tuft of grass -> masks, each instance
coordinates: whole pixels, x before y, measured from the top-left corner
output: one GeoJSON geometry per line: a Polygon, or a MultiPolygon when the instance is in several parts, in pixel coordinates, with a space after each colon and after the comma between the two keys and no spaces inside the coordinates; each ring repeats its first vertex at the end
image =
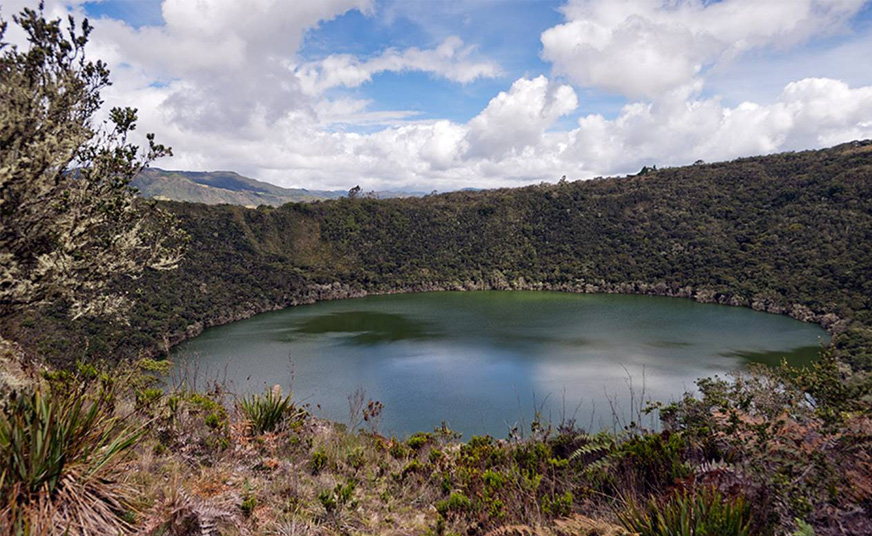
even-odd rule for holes
{"type": "Polygon", "coordinates": [[[129,531],[130,505],[126,488],[116,483],[118,463],[143,433],[128,428],[122,419],[114,416],[105,392],[95,401],[84,392],[75,397],[61,396],[40,386],[27,393],[14,393],[0,411],[0,511],[0,532],[7,534],[114,534],[129,531]]]}
{"type": "Polygon", "coordinates": [[[618,518],[625,528],[642,536],[750,536],[752,522],[750,505],[742,497],[728,498],[711,486],[693,492],[675,491],[664,501],[651,500],[645,505],[640,507],[632,501],[623,512],[618,513],[618,518]]]}
{"type": "Polygon", "coordinates": [[[252,433],[257,434],[276,431],[285,421],[294,409],[292,402],[292,393],[283,398],[280,388],[269,389],[262,395],[253,394],[242,398],[237,406],[244,417],[248,420],[252,433]]]}

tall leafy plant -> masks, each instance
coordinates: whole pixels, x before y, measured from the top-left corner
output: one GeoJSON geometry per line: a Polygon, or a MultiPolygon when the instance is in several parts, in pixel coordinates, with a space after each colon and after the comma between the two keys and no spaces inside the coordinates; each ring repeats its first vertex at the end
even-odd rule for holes
{"type": "Polygon", "coordinates": [[[752,536],[752,522],[750,505],[741,496],[734,498],[726,497],[714,488],[707,487],[693,491],[675,491],[664,500],[650,499],[648,503],[640,506],[631,501],[626,509],[618,514],[618,518],[625,528],[642,536],[752,536]]]}
{"type": "Polygon", "coordinates": [[[94,398],[80,391],[76,396],[61,396],[41,386],[29,393],[12,395],[0,413],[0,532],[7,534],[27,534],[60,533],[75,534],[118,533],[128,528],[123,516],[129,511],[128,492],[119,482],[118,464],[140,436],[142,432],[132,430],[124,421],[114,415],[106,392],[94,398]]]}

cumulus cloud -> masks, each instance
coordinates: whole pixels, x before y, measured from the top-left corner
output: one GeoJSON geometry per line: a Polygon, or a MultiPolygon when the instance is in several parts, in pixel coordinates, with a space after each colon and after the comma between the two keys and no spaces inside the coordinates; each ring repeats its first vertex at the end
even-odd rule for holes
{"type": "MultiPolygon", "coordinates": [[[[444,190],[468,185],[497,186],[557,180],[562,174],[574,179],[606,174],[637,172],[643,165],[683,165],[701,158],[708,161],[830,145],[855,139],[872,137],[872,87],[853,88],[837,80],[811,78],[788,84],[776,101],[768,105],[745,103],[732,107],[723,106],[717,98],[685,100],[678,98],[661,102],[627,104],[613,120],[596,114],[583,116],[570,131],[549,131],[549,127],[564,110],[574,108],[575,93],[548,101],[549,97],[564,93],[562,87],[541,77],[517,80],[509,91],[495,98],[476,118],[464,124],[441,121],[403,125],[368,135],[338,133],[311,141],[313,145],[330,144],[332,180],[339,181],[344,174],[368,188],[384,188],[392,185],[444,190]],[[509,125],[498,122],[503,117],[522,118],[509,125]],[[538,122],[537,127],[526,130],[517,125],[538,122]],[[505,138],[492,136],[505,127],[505,138]]],[[[296,170],[274,176],[286,180],[305,180],[306,173],[321,173],[314,168],[302,173],[296,170]]],[[[331,178],[319,175],[320,180],[329,182],[331,178]]]]}
{"type": "Polygon", "coordinates": [[[866,0],[799,0],[768,2],[753,0],[725,0],[718,2],[706,2],[702,0],[570,0],[563,10],[567,22],[547,30],[541,35],[543,58],[551,62],[555,73],[565,75],[580,86],[595,87],[633,98],[655,99],[696,81],[705,69],[755,48],[768,47],[787,47],[815,36],[840,31],[864,4],[866,0]]]}
{"type": "Polygon", "coordinates": [[[578,105],[576,93],[570,86],[551,84],[544,75],[531,80],[523,78],[516,81],[507,92],[501,92],[489,102],[488,106],[478,115],[469,122],[469,131],[467,135],[471,156],[501,156],[510,151],[517,152],[527,147],[538,144],[546,130],[561,117],[575,110],[578,105]]]}
{"type": "MultiPolygon", "coordinates": [[[[103,93],[108,105],[138,106],[141,132],[156,131],[161,142],[173,146],[176,156],[157,165],[192,170],[228,169],[285,186],[343,189],[359,184],[365,189],[445,190],[469,186],[492,187],[633,172],[645,165],[676,165],[827,145],[872,136],[872,87],[820,76],[792,78],[770,102],[732,99],[728,106],[717,96],[702,96],[707,67],[758,47],[789,46],[821,33],[838,31],[857,8],[858,0],[800,0],[780,2],[669,0],[571,0],[565,7],[566,22],[542,33],[543,56],[553,62],[555,76],[516,76],[469,120],[422,119],[417,110],[398,110],[330,89],[358,87],[384,72],[420,71],[462,84],[499,75],[499,65],[479,57],[477,50],[452,36],[433,49],[389,49],[371,58],[331,54],[319,62],[300,63],[297,52],[307,31],[350,10],[372,13],[371,0],[327,0],[320,2],[259,0],[257,10],[230,0],[166,0],[162,6],[166,26],[133,28],[118,20],[98,19],[90,54],[110,62],[114,84],[103,93]],[[611,116],[587,112],[576,118],[590,87],[636,96],[611,116]]],[[[55,15],[68,8],[59,0],[48,5],[55,15]]],[[[4,17],[18,7],[4,4],[4,17]]]]}
{"type": "Polygon", "coordinates": [[[160,104],[163,117],[180,128],[195,132],[233,131],[242,136],[256,134],[260,124],[270,125],[289,114],[314,116],[313,103],[305,93],[293,69],[298,48],[307,30],[351,10],[369,11],[372,7],[372,0],[322,0],[318,2],[290,2],[274,0],[255,0],[243,3],[232,0],[165,0],[162,5],[163,26],[134,29],[121,21],[106,19],[95,21],[96,29],[94,43],[97,53],[114,67],[116,75],[122,78],[117,91],[106,92],[109,99],[119,93],[129,96],[131,70],[139,70],[148,80],[163,82],[166,97],[160,104]]]}
{"type": "MultiPolygon", "coordinates": [[[[222,154],[230,162],[239,161],[248,151],[256,151],[261,161],[254,174],[284,185],[302,184],[338,188],[359,184],[366,189],[401,187],[444,190],[472,185],[490,187],[556,180],[564,174],[573,179],[606,174],[635,172],[644,165],[683,165],[701,158],[708,161],[834,144],[858,138],[872,137],[872,87],[852,88],[840,81],[828,79],[806,79],[787,85],[773,104],[743,103],[734,107],[723,106],[718,99],[674,99],[658,103],[630,103],[612,120],[593,113],[580,118],[574,128],[564,132],[549,129],[564,111],[574,108],[576,95],[543,77],[517,80],[508,91],[494,98],[480,114],[465,124],[442,120],[404,124],[369,134],[329,132],[302,121],[282,121],[272,143],[253,142],[232,147],[234,152],[222,154]]],[[[205,150],[219,152],[226,142],[216,137],[214,146],[205,150]]]]}
{"type": "Polygon", "coordinates": [[[678,100],[654,103],[635,103],[625,106],[616,118],[608,120],[598,114],[580,118],[578,128],[571,132],[574,155],[588,163],[588,170],[631,171],[646,164],[671,165],[686,164],[697,159],[718,160],[783,151],[825,146],[872,136],[872,87],[851,88],[843,82],[829,79],[810,78],[788,84],[775,103],[767,105],[746,102],[732,108],[722,106],[717,98],[684,101],[678,100]]]}

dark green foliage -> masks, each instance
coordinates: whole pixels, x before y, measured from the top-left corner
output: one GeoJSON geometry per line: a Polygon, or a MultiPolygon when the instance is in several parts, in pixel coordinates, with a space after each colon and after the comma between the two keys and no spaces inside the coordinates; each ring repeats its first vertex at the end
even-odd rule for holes
{"type": "Polygon", "coordinates": [[[407,440],[407,444],[412,450],[417,451],[421,450],[427,443],[431,441],[431,435],[427,433],[415,433],[407,440]]]}
{"type": "Polygon", "coordinates": [[[313,475],[318,473],[327,466],[328,461],[326,453],[322,450],[318,450],[313,452],[311,458],[311,467],[313,475]]]}
{"type": "Polygon", "coordinates": [[[245,497],[240,505],[240,508],[245,516],[249,517],[257,506],[257,501],[256,497],[252,495],[249,495],[245,497]]]}
{"type": "Polygon", "coordinates": [[[152,407],[160,400],[163,395],[163,389],[156,387],[149,387],[135,391],[135,401],[137,409],[147,409],[152,407]]]}
{"type": "Polygon", "coordinates": [[[620,444],[611,456],[613,471],[623,479],[623,486],[629,485],[643,493],[660,492],[690,474],[690,468],[685,461],[687,446],[681,434],[666,432],[634,437],[620,444]]]}
{"type": "Polygon", "coordinates": [[[355,487],[354,482],[348,481],[345,485],[341,484],[337,484],[333,490],[322,490],[318,496],[318,500],[328,514],[333,514],[343,507],[347,506],[356,507],[356,502],[353,498],[353,494],[355,487]]]}
{"type": "Polygon", "coordinates": [[[563,517],[568,516],[571,512],[574,498],[571,492],[567,492],[552,499],[550,496],[543,497],[542,504],[543,512],[547,515],[558,517],[563,517]]]}
{"type": "Polygon", "coordinates": [[[398,441],[394,439],[389,449],[389,452],[392,457],[396,459],[405,459],[411,455],[412,451],[407,445],[402,442],[398,441]]]}

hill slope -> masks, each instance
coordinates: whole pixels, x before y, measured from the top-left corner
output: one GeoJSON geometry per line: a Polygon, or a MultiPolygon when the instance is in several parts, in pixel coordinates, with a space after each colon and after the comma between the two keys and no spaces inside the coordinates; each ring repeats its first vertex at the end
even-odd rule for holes
{"type": "MultiPolygon", "coordinates": [[[[41,325],[38,342],[73,360],[75,348],[87,348],[91,354],[115,357],[147,347],[158,348],[198,333],[204,327],[228,322],[269,310],[322,299],[341,298],[367,293],[451,289],[546,289],[579,292],[612,292],[657,294],[749,307],[817,322],[840,334],[835,339],[859,369],[872,368],[872,142],[857,142],[825,150],[742,159],[731,162],[666,169],[648,175],[402,199],[344,199],[255,209],[167,202],[193,237],[191,249],[180,270],[150,274],[135,284],[139,303],[131,319],[134,328],[88,326],[88,345],[64,333],[52,343],[41,325]]],[[[130,281],[118,283],[130,290],[130,281]]]]}
{"type": "Polygon", "coordinates": [[[339,198],[347,192],[283,188],[243,176],[233,172],[220,171],[212,172],[169,171],[156,168],[148,168],[138,175],[131,183],[144,197],[167,200],[195,202],[213,205],[218,204],[231,204],[255,207],[261,205],[279,206],[285,203],[339,198]]]}

